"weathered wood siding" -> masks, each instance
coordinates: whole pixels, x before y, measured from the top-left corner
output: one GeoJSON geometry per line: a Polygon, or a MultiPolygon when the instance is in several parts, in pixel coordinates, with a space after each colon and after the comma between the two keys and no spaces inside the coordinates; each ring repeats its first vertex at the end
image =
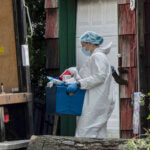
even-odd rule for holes
{"type": "Polygon", "coordinates": [[[128,70],[128,73],[121,74],[121,75],[124,79],[128,80],[128,84],[127,86],[123,85],[120,86],[120,98],[121,124],[121,137],[124,138],[130,138],[133,136],[132,131],[132,117],[133,113],[132,100],[131,101],[132,94],[138,90],[137,61],[137,44],[136,25],[136,12],[130,10],[130,5],[129,0],[119,0],[118,2],[119,16],[119,50],[122,56],[122,68],[128,70]]]}
{"type": "Polygon", "coordinates": [[[58,0],[45,0],[45,6],[46,10],[48,8],[57,8],[58,6],[58,0]]]}
{"type": "Polygon", "coordinates": [[[46,42],[47,51],[46,52],[46,59],[47,57],[46,62],[46,67],[50,69],[59,69],[59,60],[58,45],[58,39],[54,38],[53,39],[51,38],[49,39],[47,39],[46,42]]]}
{"type": "Polygon", "coordinates": [[[58,74],[55,72],[59,72],[59,46],[58,31],[59,27],[58,26],[59,22],[58,13],[58,0],[45,0],[46,17],[46,21],[45,38],[47,39],[46,42],[46,68],[49,75],[54,75],[58,74]]]}
{"type": "Polygon", "coordinates": [[[58,38],[58,9],[57,8],[53,8],[53,9],[50,8],[46,10],[46,28],[45,37],[48,38],[58,38]]]}
{"type": "Polygon", "coordinates": [[[118,4],[125,4],[130,3],[130,0],[118,0],[118,4]]]}

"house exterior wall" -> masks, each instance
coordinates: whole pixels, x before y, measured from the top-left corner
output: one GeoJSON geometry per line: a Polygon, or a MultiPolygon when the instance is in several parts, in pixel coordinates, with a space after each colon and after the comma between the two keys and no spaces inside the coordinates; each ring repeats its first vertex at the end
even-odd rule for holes
{"type": "MultiPolygon", "coordinates": [[[[81,46],[79,38],[85,31],[94,31],[98,33],[104,37],[104,44],[102,45],[107,45],[108,43],[112,41],[113,45],[110,53],[108,56],[109,61],[110,59],[110,64],[118,68],[118,61],[117,57],[118,51],[118,23],[117,4],[117,0],[108,0],[110,1],[102,0],[85,0],[87,1],[82,0],[78,0],[77,3],[77,16],[76,37],[76,60],[77,66],[79,69],[87,58],[81,51],[81,46]]],[[[108,137],[119,137],[119,131],[120,133],[119,124],[119,89],[118,85],[114,82],[114,98],[116,101],[116,105],[113,113],[110,120],[108,122],[108,137]]]]}
{"type": "MultiPolygon", "coordinates": [[[[108,56],[111,63],[113,65],[117,68],[118,66],[117,58],[118,48],[119,46],[119,52],[122,56],[122,65],[120,66],[122,69],[126,69],[129,73],[120,73],[122,78],[128,80],[128,86],[122,85],[120,87],[120,105],[118,96],[119,98],[118,86],[114,83],[115,88],[116,108],[112,116],[112,122],[111,119],[108,123],[108,127],[109,131],[118,131],[114,134],[116,137],[116,133],[119,137],[118,129],[119,131],[119,107],[120,109],[120,122],[121,138],[129,138],[133,136],[132,129],[132,117],[133,113],[132,98],[132,94],[140,89],[138,83],[139,78],[138,75],[138,68],[137,51],[139,42],[137,30],[137,26],[136,9],[132,11],[130,9],[130,0],[112,0],[108,1],[104,0],[88,0],[84,1],[82,0],[78,0],[77,17],[77,22],[76,45],[76,58],[77,66],[79,69],[84,62],[86,58],[80,51],[81,47],[79,39],[82,33],[89,30],[97,32],[103,36],[105,40],[104,45],[108,44],[108,42],[113,41],[113,46],[111,52],[108,56]],[[117,12],[117,1],[118,3],[118,15],[117,12]],[[112,126],[113,124],[117,124],[116,126],[112,126]],[[117,38],[119,33],[119,39],[117,38]],[[119,23],[119,28],[117,27],[119,23]]],[[[45,0],[45,7],[47,12],[47,16],[46,37],[48,46],[47,47],[47,51],[50,51],[52,55],[48,52],[47,67],[48,69],[52,69],[59,68],[58,47],[58,0],[45,0]],[[51,61],[54,56],[56,60],[56,64],[51,61]]],[[[150,24],[149,20],[150,12],[149,10],[150,6],[150,0],[145,0],[144,9],[144,16],[145,22],[143,29],[139,32],[144,32],[144,47],[142,47],[144,51],[144,55],[146,63],[145,69],[146,71],[146,75],[140,78],[140,82],[142,82],[142,78],[145,78],[147,91],[150,91],[150,81],[149,77],[150,71],[150,62],[148,58],[149,54],[150,42],[150,24]]],[[[138,4],[138,0],[136,1],[138,4]]]]}

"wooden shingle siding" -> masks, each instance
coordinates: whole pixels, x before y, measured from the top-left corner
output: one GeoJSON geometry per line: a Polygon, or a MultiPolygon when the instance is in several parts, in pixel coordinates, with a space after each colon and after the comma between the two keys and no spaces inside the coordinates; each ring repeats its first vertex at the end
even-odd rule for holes
{"type": "Polygon", "coordinates": [[[121,53],[123,57],[122,58],[122,67],[136,67],[137,65],[137,55],[136,51],[137,47],[137,40],[136,35],[132,35],[134,34],[130,35],[121,35],[120,38],[119,45],[120,53],[121,53]]]}
{"type": "Polygon", "coordinates": [[[133,132],[132,134],[131,130],[122,130],[120,134],[121,134],[121,137],[125,138],[123,139],[128,139],[129,137],[133,137],[133,132]]]}
{"type": "Polygon", "coordinates": [[[130,8],[130,4],[120,4],[119,7],[119,35],[134,34],[136,34],[136,21],[135,17],[136,15],[135,11],[131,11],[130,8]]]}
{"type": "Polygon", "coordinates": [[[126,80],[128,81],[128,86],[124,85],[121,85],[120,88],[120,98],[121,100],[125,98],[131,98],[131,96],[133,93],[134,92],[138,90],[138,86],[137,81],[138,80],[137,77],[137,68],[125,68],[127,69],[129,73],[127,74],[121,74],[121,77],[126,80]]]}
{"type": "Polygon", "coordinates": [[[122,69],[124,69],[128,71],[128,73],[120,73],[122,78],[128,81],[128,85],[121,85],[120,88],[120,109],[121,123],[120,121],[121,127],[121,138],[130,138],[133,136],[132,125],[133,108],[131,100],[132,98],[133,93],[138,91],[138,81],[137,62],[137,42],[136,23],[136,13],[135,11],[131,11],[130,6],[129,0],[123,0],[118,2],[119,6],[118,5],[119,21],[119,52],[122,56],[122,69]]]}
{"type": "Polygon", "coordinates": [[[47,9],[46,12],[46,27],[45,38],[58,38],[58,9],[47,9]]]}
{"type": "Polygon", "coordinates": [[[45,0],[45,6],[46,10],[48,8],[57,8],[58,6],[58,0],[45,0]]]}
{"type": "Polygon", "coordinates": [[[57,71],[58,74],[59,66],[59,47],[58,42],[59,44],[59,39],[58,30],[59,26],[58,9],[58,0],[45,0],[46,16],[46,27],[45,31],[46,45],[46,68],[49,74],[54,74],[54,70],[58,70],[57,71]]]}
{"type": "Polygon", "coordinates": [[[131,103],[131,99],[129,99],[125,98],[124,100],[123,98],[121,103],[122,103],[120,110],[121,110],[121,117],[122,115],[121,120],[121,128],[120,126],[121,130],[132,130],[132,119],[133,119],[132,115],[131,115],[133,110],[132,107],[131,103]]]}
{"type": "Polygon", "coordinates": [[[125,4],[130,3],[130,0],[118,0],[118,4],[125,4]]]}
{"type": "Polygon", "coordinates": [[[46,69],[59,69],[59,59],[58,44],[58,39],[54,39],[50,38],[52,39],[47,39],[46,42],[46,59],[47,57],[46,62],[46,69]]]}

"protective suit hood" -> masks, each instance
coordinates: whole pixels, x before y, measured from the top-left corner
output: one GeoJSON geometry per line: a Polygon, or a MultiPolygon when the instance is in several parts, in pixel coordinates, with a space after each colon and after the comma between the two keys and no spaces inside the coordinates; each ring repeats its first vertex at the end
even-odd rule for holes
{"type": "Polygon", "coordinates": [[[94,53],[97,52],[101,52],[107,54],[105,55],[109,54],[110,51],[112,46],[112,42],[109,43],[109,44],[103,47],[100,47],[94,51],[94,53]]]}

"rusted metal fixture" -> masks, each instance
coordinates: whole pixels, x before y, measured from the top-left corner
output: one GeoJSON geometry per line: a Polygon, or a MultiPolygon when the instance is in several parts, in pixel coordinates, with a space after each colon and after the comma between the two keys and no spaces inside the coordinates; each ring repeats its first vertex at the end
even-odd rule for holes
{"type": "Polygon", "coordinates": [[[128,85],[128,81],[121,78],[116,71],[113,66],[111,66],[112,72],[112,76],[113,76],[115,81],[120,85],[128,85]]]}

